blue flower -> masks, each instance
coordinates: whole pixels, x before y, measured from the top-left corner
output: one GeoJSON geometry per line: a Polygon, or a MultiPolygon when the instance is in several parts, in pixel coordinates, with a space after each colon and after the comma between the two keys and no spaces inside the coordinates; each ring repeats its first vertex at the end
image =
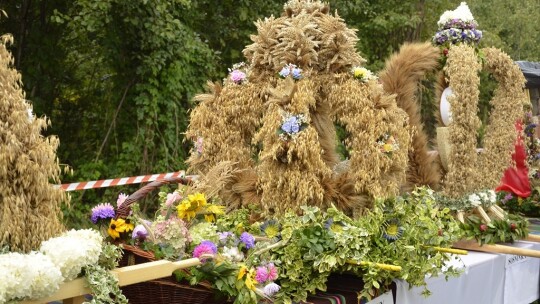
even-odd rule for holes
{"type": "Polygon", "coordinates": [[[299,68],[293,68],[291,73],[293,78],[293,79],[298,80],[302,78],[302,73],[301,75],[302,70],[299,68]]]}
{"type": "Polygon", "coordinates": [[[295,134],[299,132],[300,128],[300,122],[296,116],[292,116],[289,118],[282,124],[281,129],[285,132],[289,134],[295,134]]]}
{"type": "Polygon", "coordinates": [[[247,232],[243,232],[240,237],[241,243],[242,241],[245,245],[247,249],[253,248],[255,245],[255,237],[247,232]]]}
{"type": "Polygon", "coordinates": [[[398,240],[402,235],[404,231],[404,228],[400,226],[400,223],[398,219],[391,219],[387,221],[386,221],[383,226],[384,226],[383,237],[389,241],[392,242],[398,240]]]}
{"type": "Polygon", "coordinates": [[[260,227],[261,231],[262,232],[268,237],[270,238],[279,237],[280,231],[280,227],[277,221],[276,221],[272,219],[272,220],[265,221],[260,227]]]}
{"type": "Polygon", "coordinates": [[[290,66],[285,66],[285,68],[284,66],[280,72],[279,71],[279,76],[283,78],[285,78],[289,75],[291,71],[289,67],[290,66]]]}

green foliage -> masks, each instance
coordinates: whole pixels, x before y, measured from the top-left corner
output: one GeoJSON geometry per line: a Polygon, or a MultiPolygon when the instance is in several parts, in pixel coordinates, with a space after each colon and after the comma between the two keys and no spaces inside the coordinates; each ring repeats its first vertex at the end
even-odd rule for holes
{"type": "Polygon", "coordinates": [[[84,270],[86,282],[87,286],[92,290],[92,300],[84,303],[92,304],[109,303],[113,304],[115,303],[122,304],[129,303],[127,299],[122,293],[119,287],[117,278],[108,270],[110,270],[118,266],[118,261],[121,257],[122,253],[120,247],[110,244],[104,244],[102,247],[102,252],[99,258],[98,264],[86,266],[84,270]]]}
{"type": "Polygon", "coordinates": [[[523,198],[516,195],[501,191],[498,195],[499,197],[499,205],[504,209],[513,214],[520,214],[525,216],[534,217],[540,217],[540,187],[533,187],[530,197],[523,198]]]}
{"type": "Polygon", "coordinates": [[[465,223],[461,225],[465,235],[468,238],[474,238],[478,241],[480,245],[485,244],[489,244],[511,242],[525,238],[528,234],[528,229],[527,229],[529,222],[525,219],[519,216],[509,214],[506,219],[495,219],[488,223],[484,223],[478,216],[472,215],[468,216],[465,223]]]}
{"type": "MultiPolygon", "coordinates": [[[[370,250],[368,257],[370,262],[392,264],[401,266],[402,270],[398,273],[386,271],[371,265],[363,277],[365,283],[363,295],[368,296],[373,295],[372,288],[379,286],[388,286],[394,278],[399,277],[414,286],[424,286],[424,294],[429,295],[424,279],[426,275],[438,276],[443,266],[452,257],[436,250],[434,247],[450,247],[453,243],[461,238],[461,232],[458,224],[452,217],[448,208],[441,208],[437,206],[433,191],[425,188],[418,188],[407,196],[377,202],[374,211],[359,220],[361,226],[367,228],[371,239],[369,244],[370,250]],[[390,241],[384,237],[385,229],[384,224],[397,220],[404,232],[396,241],[390,241]]],[[[455,268],[451,267],[442,272],[446,276],[453,276],[459,274],[455,268]]]]}

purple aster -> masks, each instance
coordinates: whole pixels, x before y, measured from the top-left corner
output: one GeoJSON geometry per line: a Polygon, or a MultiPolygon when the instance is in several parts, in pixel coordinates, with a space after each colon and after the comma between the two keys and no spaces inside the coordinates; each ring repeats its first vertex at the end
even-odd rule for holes
{"type": "Polygon", "coordinates": [[[252,235],[247,232],[243,232],[240,237],[240,239],[245,245],[247,249],[253,248],[255,244],[255,239],[252,235]]]}
{"type": "Polygon", "coordinates": [[[280,290],[280,286],[275,283],[268,283],[263,289],[264,294],[268,297],[272,297],[275,294],[280,290]]]}
{"type": "Polygon", "coordinates": [[[194,248],[193,253],[193,257],[198,258],[206,254],[210,254],[212,255],[217,253],[217,247],[213,242],[209,241],[202,241],[199,245],[194,248]]]}
{"type": "Polygon", "coordinates": [[[256,272],[255,278],[258,283],[260,284],[265,282],[268,280],[269,274],[268,269],[265,267],[257,267],[256,272]]]}
{"type": "Polygon", "coordinates": [[[143,225],[139,224],[134,229],[132,233],[132,239],[137,240],[144,240],[146,239],[148,235],[148,231],[146,229],[143,225]]]}
{"type": "Polygon", "coordinates": [[[113,206],[108,203],[104,203],[106,204],[100,204],[91,209],[92,213],[91,217],[91,221],[95,224],[99,221],[102,220],[106,220],[111,219],[115,217],[115,212],[113,206]]]}
{"type": "Polygon", "coordinates": [[[229,232],[217,232],[219,240],[222,243],[226,243],[228,239],[233,237],[233,233],[229,232]]]}

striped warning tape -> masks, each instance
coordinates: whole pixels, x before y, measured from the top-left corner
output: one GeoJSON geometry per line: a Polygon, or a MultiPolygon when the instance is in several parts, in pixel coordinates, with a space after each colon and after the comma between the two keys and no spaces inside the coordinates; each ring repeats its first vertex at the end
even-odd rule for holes
{"type": "Polygon", "coordinates": [[[90,189],[109,187],[116,186],[141,183],[154,181],[166,178],[175,177],[185,177],[185,171],[177,171],[179,172],[166,173],[140,176],[111,179],[93,181],[70,183],[66,184],[56,185],[55,184],[56,188],[60,188],[66,191],[72,191],[90,189]]]}

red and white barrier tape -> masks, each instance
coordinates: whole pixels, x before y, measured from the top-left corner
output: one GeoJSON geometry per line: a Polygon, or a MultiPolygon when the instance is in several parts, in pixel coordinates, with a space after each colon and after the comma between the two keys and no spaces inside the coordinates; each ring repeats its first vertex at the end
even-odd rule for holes
{"type": "Polygon", "coordinates": [[[149,182],[171,177],[185,177],[185,171],[180,171],[178,172],[166,173],[140,176],[111,179],[92,181],[71,183],[58,185],[54,185],[58,188],[60,188],[66,191],[71,191],[100,188],[116,186],[149,182]]]}

